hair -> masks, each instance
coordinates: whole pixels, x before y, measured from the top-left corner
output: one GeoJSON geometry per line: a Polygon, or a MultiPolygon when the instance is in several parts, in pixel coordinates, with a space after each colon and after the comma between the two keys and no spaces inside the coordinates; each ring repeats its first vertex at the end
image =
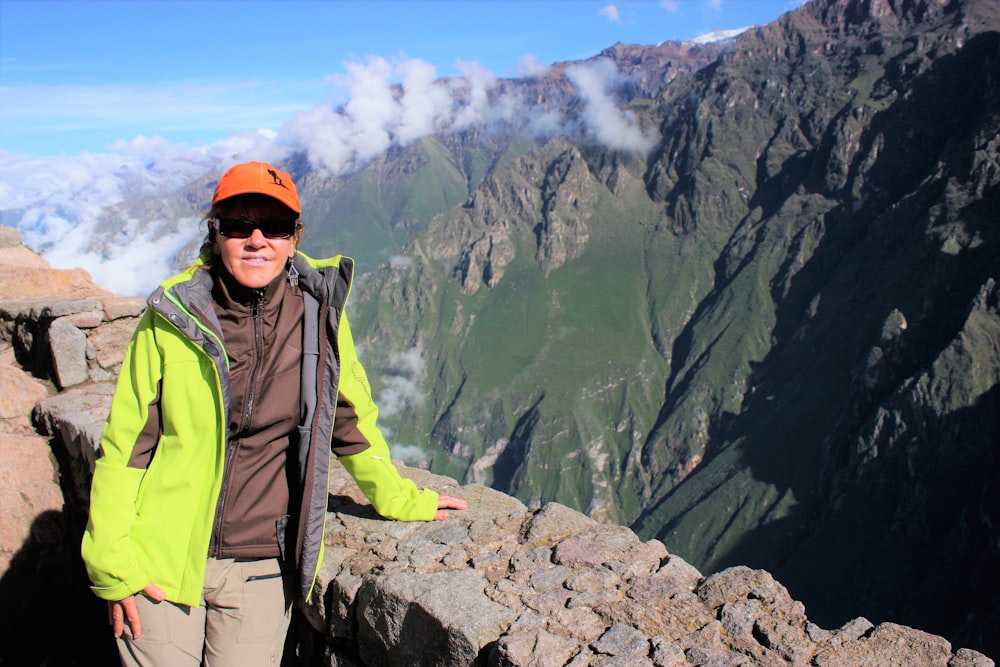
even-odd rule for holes
{"type": "Polygon", "coordinates": [[[215,254],[214,249],[218,232],[214,222],[221,218],[238,218],[253,223],[269,220],[285,221],[292,223],[298,222],[292,238],[297,246],[303,230],[303,223],[298,220],[298,214],[283,203],[267,195],[252,193],[230,197],[214,204],[203,219],[207,226],[207,232],[200,248],[200,259],[207,265],[211,265],[215,254]]]}

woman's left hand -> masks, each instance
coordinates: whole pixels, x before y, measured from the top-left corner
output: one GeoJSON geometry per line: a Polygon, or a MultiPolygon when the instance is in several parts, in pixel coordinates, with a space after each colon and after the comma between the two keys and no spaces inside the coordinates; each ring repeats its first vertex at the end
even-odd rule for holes
{"type": "Polygon", "coordinates": [[[459,510],[463,510],[467,508],[467,502],[464,500],[443,495],[438,497],[438,510],[434,516],[434,520],[443,520],[447,519],[449,515],[445,510],[450,509],[459,510]]]}

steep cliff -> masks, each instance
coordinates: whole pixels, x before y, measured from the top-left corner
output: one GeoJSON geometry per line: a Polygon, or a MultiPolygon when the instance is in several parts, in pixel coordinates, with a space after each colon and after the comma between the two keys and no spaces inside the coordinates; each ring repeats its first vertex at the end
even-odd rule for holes
{"type": "MultiPolygon", "coordinates": [[[[526,667],[536,665],[677,667],[714,664],[759,666],[791,663],[835,667],[863,664],[918,664],[930,667],[993,667],[994,661],[977,651],[953,647],[946,639],[910,627],[856,618],[831,631],[809,620],[805,608],[770,573],[741,566],[705,575],[654,539],[645,541],[625,527],[600,523],[557,502],[532,510],[510,496],[477,484],[458,485],[454,480],[404,466],[402,472],[420,484],[469,500],[469,508],[443,522],[403,523],[380,519],[342,466],[335,465],[331,476],[325,562],[317,582],[323,593],[298,609],[282,664],[292,665],[438,665],[442,667],[526,667]]],[[[89,479],[110,400],[109,372],[113,375],[129,333],[116,323],[135,323],[142,302],[101,294],[104,316],[73,319],[93,354],[53,340],[53,313],[69,307],[55,286],[50,296],[41,291],[27,301],[0,297],[0,377],[6,378],[0,396],[5,465],[23,471],[18,478],[1,477],[3,551],[14,556],[0,566],[4,638],[0,645],[0,664],[77,666],[116,661],[104,604],[89,593],[78,551],[87,505],[89,479]],[[89,378],[56,392],[57,357],[82,355],[89,378]],[[24,472],[46,469],[60,499],[43,501],[36,478],[24,472]],[[12,429],[27,438],[28,410],[47,441],[32,432],[36,447],[11,442],[12,429]],[[73,621],[51,642],[52,599],[59,599],[59,616],[73,621]],[[36,398],[33,409],[23,396],[9,396],[12,387],[36,398]],[[8,358],[15,349],[24,367],[8,358]],[[22,354],[36,346],[46,354],[22,354]]],[[[44,285],[54,285],[60,272],[35,265],[44,285]]],[[[0,247],[0,274],[20,269],[0,247]]],[[[76,289],[91,288],[84,274],[76,273],[76,289]]],[[[20,247],[13,260],[32,257],[20,247]]]]}
{"type": "MultiPolygon", "coordinates": [[[[363,273],[352,296],[352,322],[398,455],[435,472],[511,494],[534,510],[554,501],[657,540],[705,572],[740,563],[774,572],[823,624],[838,625],[853,613],[925,627],[964,644],[999,652],[997,500],[997,223],[1000,171],[1000,4],[984,0],[815,0],[771,23],[719,44],[616,45],[587,61],[556,64],[546,76],[502,81],[485,93],[495,117],[394,146],[348,173],[330,175],[305,151],[286,161],[306,201],[306,252],[355,254],[363,273]]],[[[136,198],[105,212],[91,236],[97,254],[147,232],[189,262],[198,220],[217,176],[200,164],[170,196],[145,197],[142,178],[131,185],[136,198]]],[[[447,100],[457,111],[468,110],[469,91],[447,100]]],[[[74,378],[98,368],[77,363],[74,378]]],[[[65,320],[57,326],[80,346],[65,320]]]]}
{"type": "Polygon", "coordinates": [[[995,280],[999,271],[995,212],[1000,206],[1000,6],[983,2],[858,2],[819,0],[742,35],[713,63],[627,102],[640,128],[655,128],[662,139],[646,157],[566,137],[550,139],[493,170],[461,207],[438,216],[358,293],[360,336],[379,388],[395,399],[385,418],[399,444],[432,443],[412,455],[438,472],[512,493],[533,508],[557,500],[603,520],[631,523],[640,535],[659,538],[692,563],[709,570],[745,562],[774,571],[827,623],[841,622],[852,604],[873,617],[923,623],[949,636],[987,646],[998,635],[1000,584],[988,565],[1000,555],[989,526],[997,523],[997,356],[995,280]]]}

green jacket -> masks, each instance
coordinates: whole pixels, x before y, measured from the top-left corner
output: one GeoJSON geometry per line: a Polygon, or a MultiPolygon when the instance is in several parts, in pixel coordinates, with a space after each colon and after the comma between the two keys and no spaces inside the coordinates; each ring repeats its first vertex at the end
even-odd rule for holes
{"type": "MultiPolygon", "coordinates": [[[[193,314],[212,318],[211,277],[201,260],[183,273],[164,282],[151,296],[126,353],[109,414],[101,435],[101,454],[94,471],[90,501],[90,515],[81,550],[96,596],[109,600],[123,599],[153,582],[165,591],[167,600],[194,607],[200,604],[213,520],[223,476],[229,389],[227,359],[223,341],[193,314]],[[150,405],[159,402],[159,423],[148,424],[150,405]],[[135,451],[143,443],[155,442],[152,453],[135,451]]],[[[411,480],[401,477],[391,462],[388,447],[376,424],[377,412],[364,370],[359,362],[344,310],[351,286],[354,262],[345,256],[316,261],[300,253],[292,260],[305,300],[302,382],[302,416],[298,437],[302,503],[293,555],[299,570],[302,596],[309,601],[322,560],[334,415],[339,391],[357,408],[357,427],[370,444],[366,450],[338,458],[376,509],[383,517],[401,520],[432,520],[437,508],[437,492],[418,489],[411,480]]]]}

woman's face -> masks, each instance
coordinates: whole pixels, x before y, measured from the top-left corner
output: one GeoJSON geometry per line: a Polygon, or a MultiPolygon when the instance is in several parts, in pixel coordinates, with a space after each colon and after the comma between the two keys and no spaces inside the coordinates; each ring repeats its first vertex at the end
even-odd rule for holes
{"type": "Polygon", "coordinates": [[[295,255],[298,233],[294,223],[281,216],[265,210],[248,210],[244,207],[236,206],[225,212],[216,223],[215,249],[226,269],[240,284],[249,288],[263,288],[283,272],[288,260],[295,255]],[[261,229],[273,232],[285,229],[294,231],[288,238],[267,238],[261,229]],[[238,238],[250,231],[252,225],[252,232],[245,238],[238,238]],[[227,221],[246,221],[243,225],[227,221]],[[227,231],[231,234],[239,234],[229,236],[225,235],[227,231]]]}
{"type": "Polygon", "coordinates": [[[217,245],[223,265],[240,284],[250,288],[262,288],[266,286],[283,271],[288,259],[293,257],[295,253],[294,236],[287,239],[269,239],[264,237],[259,228],[254,228],[252,235],[246,239],[232,238],[217,234],[217,245]]]}

